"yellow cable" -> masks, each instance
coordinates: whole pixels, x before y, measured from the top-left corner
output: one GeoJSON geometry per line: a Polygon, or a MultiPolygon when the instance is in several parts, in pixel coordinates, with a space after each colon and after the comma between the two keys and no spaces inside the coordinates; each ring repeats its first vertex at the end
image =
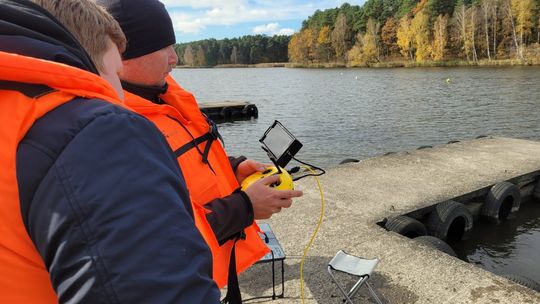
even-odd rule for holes
{"type": "MultiPolygon", "coordinates": [[[[303,276],[303,269],[305,258],[307,255],[308,251],[314,240],[317,234],[322,223],[324,214],[325,206],[323,191],[319,178],[316,176],[314,176],[317,182],[318,187],[320,192],[321,202],[322,208],[321,206],[321,211],[318,223],[316,228],[309,242],[305,248],[304,251],[301,261],[300,268],[300,282],[301,302],[302,304],[304,303],[304,299],[303,276]]],[[[315,173],[312,169],[308,167],[304,167],[312,173],[316,174],[315,173]]]]}

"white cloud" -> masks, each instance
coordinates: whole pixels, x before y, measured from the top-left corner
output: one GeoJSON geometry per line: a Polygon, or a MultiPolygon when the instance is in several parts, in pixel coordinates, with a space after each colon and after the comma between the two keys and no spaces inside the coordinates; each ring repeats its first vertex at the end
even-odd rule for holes
{"type": "MultiPolygon", "coordinates": [[[[322,9],[326,7],[336,7],[336,1],[328,0],[309,1],[295,0],[249,0],[161,0],[165,4],[170,13],[176,31],[191,34],[200,32],[209,26],[231,25],[249,22],[268,22],[269,25],[278,21],[293,20],[301,18],[305,18],[310,15],[317,9],[322,9]]],[[[295,30],[283,28],[272,31],[278,34],[292,34],[295,30]]]]}
{"type": "Polygon", "coordinates": [[[347,1],[341,0],[160,0],[165,4],[171,16],[176,33],[197,34],[203,31],[210,26],[227,26],[245,23],[267,24],[252,29],[254,33],[258,32],[270,35],[278,34],[283,35],[290,35],[296,32],[292,29],[288,28],[264,29],[264,27],[275,23],[294,20],[304,19],[311,15],[318,9],[323,9],[341,6],[344,2],[348,2],[354,5],[362,5],[366,0],[351,0],[347,1]]]}
{"type": "Polygon", "coordinates": [[[270,36],[279,35],[290,35],[294,34],[295,30],[288,28],[280,28],[279,23],[275,22],[276,23],[270,23],[263,25],[257,26],[252,29],[253,34],[265,34],[270,36]]]}

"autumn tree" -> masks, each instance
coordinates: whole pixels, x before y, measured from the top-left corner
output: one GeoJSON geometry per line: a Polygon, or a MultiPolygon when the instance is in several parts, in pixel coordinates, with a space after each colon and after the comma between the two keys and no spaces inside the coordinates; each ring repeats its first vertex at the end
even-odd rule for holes
{"type": "Polygon", "coordinates": [[[205,51],[201,45],[198,45],[198,46],[197,50],[195,54],[194,65],[199,67],[206,66],[206,64],[205,51]]]}
{"type": "Polygon", "coordinates": [[[414,33],[413,38],[413,43],[415,47],[416,51],[415,55],[417,61],[423,61],[431,58],[431,53],[430,33],[429,22],[429,18],[425,12],[426,11],[421,10],[416,14],[411,23],[411,31],[414,33]]]}
{"type": "Polygon", "coordinates": [[[399,46],[401,54],[407,58],[414,60],[413,44],[412,46],[414,33],[412,32],[411,25],[411,19],[407,16],[405,16],[400,19],[400,22],[396,33],[397,39],[397,45],[399,46]]]}
{"type": "Polygon", "coordinates": [[[476,5],[472,5],[467,11],[466,15],[468,16],[467,25],[467,34],[469,37],[468,41],[470,42],[470,47],[472,58],[474,62],[478,61],[478,57],[476,45],[477,33],[478,17],[478,9],[476,5]]]}
{"type": "MultiPolygon", "coordinates": [[[[486,52],[489,60],[491,60],[491,56],[490,47],[491,44],[490,39],[490,28],[492,25],[491,21],[493,17],[493,12],[495,5],[496,0],[483,0],[481,3],[481,8],[483,19],[483,24],[484,34],[486,42],[486,52]]],[[[493,35],[497,35],[496,34],[495,30],[493,30],[492,29],[493,35]]]]}
{"type": "Polygon", "coordinates": [[[380,24],[373,19],[369,19],[366,28],[366,33],[363,37],[363,46],[362,48],[363,52],[363,56],[366,62],[380,61],[379,50],[379,43],[380,39],[379,34],[380,28],[380,24]]]}
{"type": "Polygon", "coordinates": [[[305,50],[304,50],[307,61],[312,62],[314,61],[316,55],[316,51],[317,47],[316,42],[318,37],[318,33],[314,32],[315,31],[311,29],[307,29],[303,31],[302,32],[302,38],[304,42],[304,44],[305,50]]]}
{"type": "Polygon", "coordinates": [[[315,36],[313,32],[310,28],[307,28],[298,33],[294,35],[289,44],[289,55],[290,61],[295,62],[300,62],[304,63],[313,62],[315,58],[316,50],[316,41],[315,36]]]}
{"type": "Polygon", "coordinates": [[[316,45],[317,53],[316,57],[319,61],[324,62],[330,62],[333,56],[333,50],[331,40],[331,31],[330,26],[324,25],[320,30],[317,38],[316,45]]]}
{"type": "Polygon", "coordinates": [[[384,25],[381,30],[381,38],[382,46],[385,55],[390,56],[394,54],[399,52],[399,47],[397,44],[397,29],[398,25],[396,21],[393,17],[389,17],[386,21],[384,25]]]}
{"type": "Polygon", "coordinates": [[[515,30],[517,35],[516,39],[517,41],[516,45],[520,58],[523,59],[523,48],[525,41],[531,34],[534,27],[534,12],[536,5],[533,0],[511,0],[511,6],[512,14],[515,19],[515,30]]]}
{"type": "Polygon", "coordinates": [[[344,14],[340,12],[336,20],[331,36],[331,42],[338,60],[344,61],[346,52],[347,52],[351,43],[351,31],[347,23],[347,18],[344,14]]]}
{"type": "Polygon", "coordinates": [[[439,15],[434,23],[433,28],[434,37],[433,41],[432,54],[433,59],[439,61],[445,59],[446,48],[448,41],[448,33],[447,29],[448,25],[448,19],[449,19],[447,15],[439,15]]]}
{"type": "Polygon", "coordinates": [[[366,63],[364,56],[363,47],[363,36],[365,36],[361,33],[358,33],[356,38],[356,42],[354,46],[347,52],[347,61],[349,66],[358,66],[365,65],[366,63]]]}
{"type": "Polygon", "coordinates": [[[469,21],[468,16],[468,12],[465,4],[461,3],[456,8],[454,12],[454,16],[453,20],[455,27],[454,38],[457,43],[461,45],[461,50],[466,57],[467,61],[470,61],[470,56],[471,52],[472,44],[470,40],[470,36],[468,34],[468,23],[469,21]]]}
{"type": "Polygon", "coordinates": [[[515,19],[515,15],[516,11],[515,12],[514,7],[512,4],[513,0],[502,0],[502,8],[504,12],[506,20],[509,21],[506,23],[510,26],[510,31],[516,52],[516,57],[520,59],[523,59],[523,55],[520,51],[519,43],[518,41],[516,27],[515,19]]]}
{"type": "Polygon", "coordinates": [[[195,64],[195,55],[192,48],[191,44],[186,46],[183,56],[184,61],[183,59],[185,65],[194,66],[195,64]]]}
{"type": "Polygon", "coordinates": [[[290,62],[304,62],[306,59],[304,55],[303,49],[304,49],[301,33],[297,33],[292,36],[292,37],[289,43],[288,49],[289,59],[290,62]]]}

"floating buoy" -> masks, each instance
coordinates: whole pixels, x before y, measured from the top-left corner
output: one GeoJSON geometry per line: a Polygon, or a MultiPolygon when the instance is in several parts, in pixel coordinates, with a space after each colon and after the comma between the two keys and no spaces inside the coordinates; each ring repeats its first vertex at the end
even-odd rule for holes
{"type": "Polygon", "coordinates": [[[449,78],[447,78],[446,81],[447,83],[451,83],[451,79],[449,78]]]}

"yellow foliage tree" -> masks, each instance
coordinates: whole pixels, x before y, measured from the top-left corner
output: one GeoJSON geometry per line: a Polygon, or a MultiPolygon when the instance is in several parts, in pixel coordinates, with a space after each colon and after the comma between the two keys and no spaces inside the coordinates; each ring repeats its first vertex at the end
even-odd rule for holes
{"type": "Polygon", "coordinates": [[[416,48],[416,61],[423,61],[431,58],[431,51],[432,53],[430,39],[429,16],[422,10],[416,14],[411,23],[411,30],[414,34],[414,44],[416,48]]]}
{"type": "Polygon", "coordinates": [[[356,38],[356,42],[354,46],[347,52],[347,57],[348,65],[351,66],[358,66],[365,65],[366,63],[363,53],[363,35],[360,33],[358,33],[356,38]]]}
{"type": "Polygon", "coordinates": [[[372,62],[379,61],[379,43],[380,39],[379,36],[380,24],[375,22],[375,20],[370,18],[367,23],[366,29],[366,33],[363,38],[363,44],[362,48],[364,60],[367,62],[372,62]]]}
{"type": "Polygon", "coordinates": [[[401,54],[407,58],[414,60],[412,44],[414,34],[411,29],[411,19],[407,16],[405,16],[400,19],[396,34],[397,38],[397,45],[399,46],[401,54]]]}
{"type": "Polygon", "coordinates": [[[309,62],[313,62],[315,58],[316,52],[316,41],[318,34],[314,33],[313,29],[308,28],[302,31],[302,37],[304,48],[304,55],[309,62]]]}
{"type": "Polygon", "coordinates": [[[347,18],[344,13],[340,12],[337,17],[331,36],[332,45],[335,51],[336,56],[338,60],[344,60],[344,57],[350,45],[350,41],[351,31],[347,22],[347,18]]]}
{"type": "Polygon", "coordinates": [[[309,29],[305,29],[299,33],[294,34],[291,39],[288,46],[289,58],[290,62],[302,63],[313,62],[315,55],[315,50],[316,42],[314,38],[313,30],[309,29]]]}
{"type": "Polygon", "coordinates": [[[527,37],[531,35],[534,24],[534,13],[536,6],[534,0],[511,0],[511,5],[513,13],[515,17],[515,27],[517,34],[519,37],[519,54],[523,59],[523,48],[524,42],[527,37]]]}
{"type": "Polygon", "coordinates": [[[434,35],[432,51],[432,56],[434,60],[443,60],[445,57],[446,48],[448,41],[448,34],[447,30],[448,24],[448,15],[439,15],[436,20],[433,27],[433,31],[434,35]]]}
{"type": "Polygon", "coordinates": [[[317,52],[316,59],[323,62],[328,62],[330,61],[332,57],[331,32],[331,31],[329,26],[323,26],[320,30],[318,35],[317,42],[317,52]]]}

